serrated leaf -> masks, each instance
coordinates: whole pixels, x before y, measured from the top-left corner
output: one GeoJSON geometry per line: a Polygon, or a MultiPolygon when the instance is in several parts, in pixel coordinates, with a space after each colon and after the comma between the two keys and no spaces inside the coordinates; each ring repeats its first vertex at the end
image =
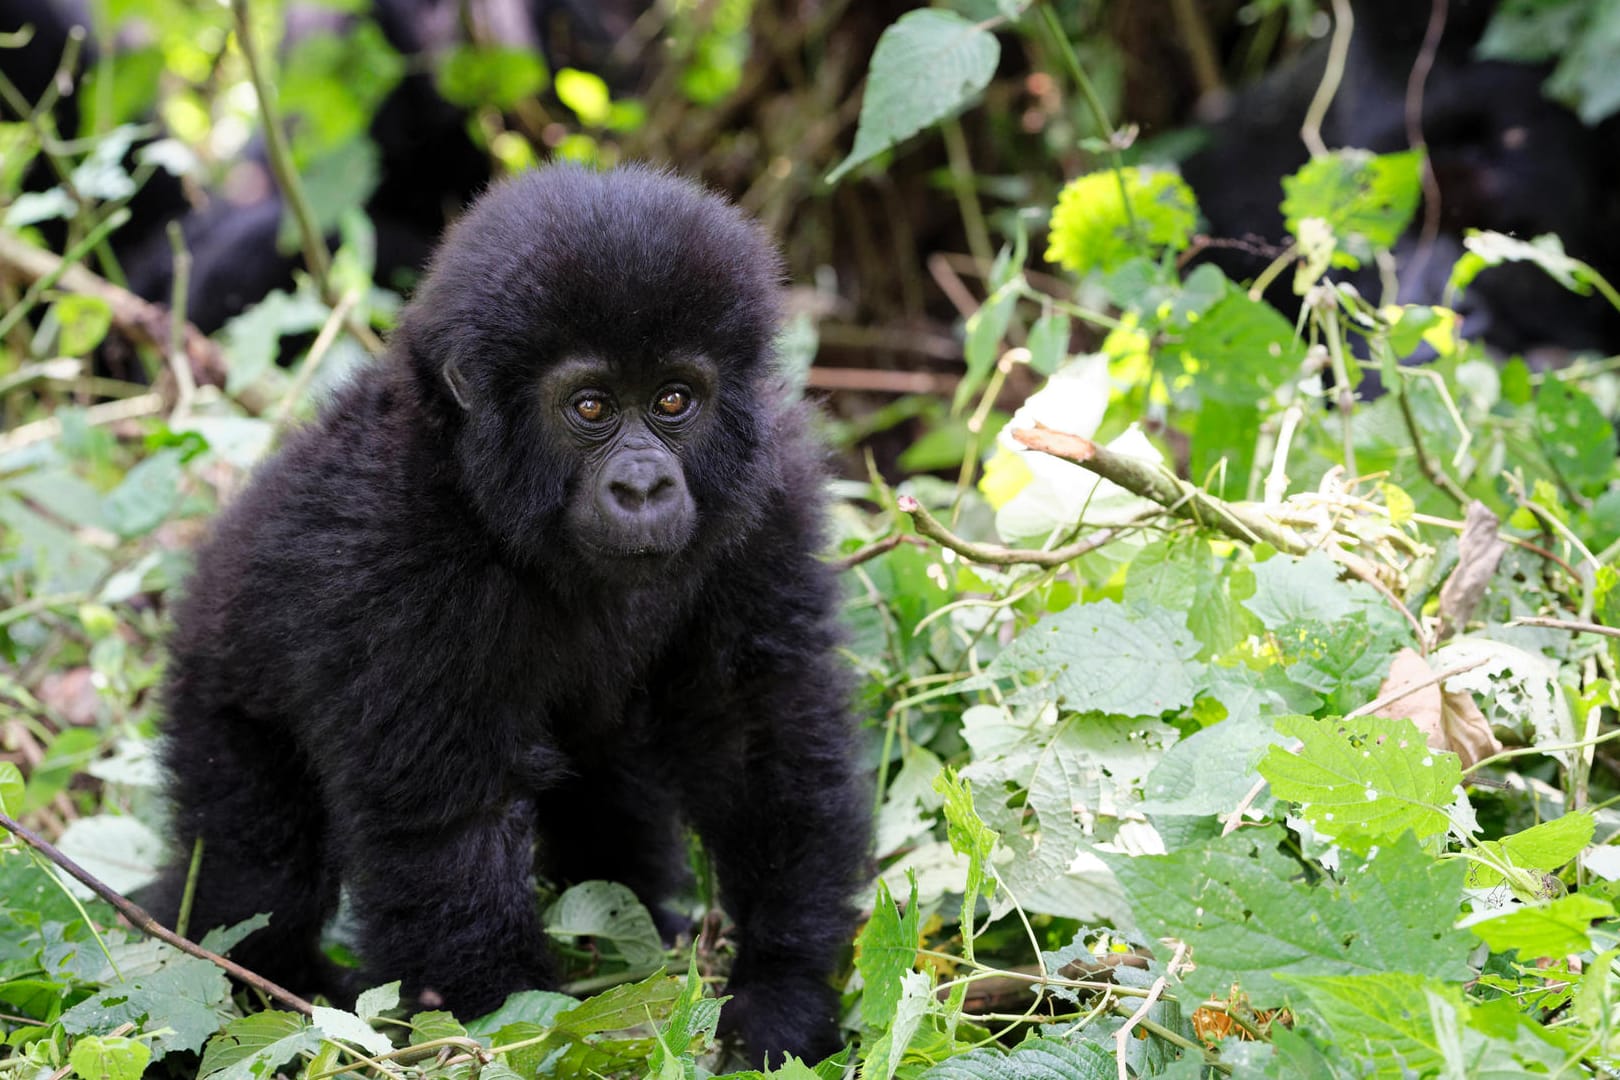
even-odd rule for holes
{"type": "Polygon", "coordinates": [[[1453,987],[1409,975],[1380,974],[1335,976],[1278,976],[1284,982],[1301,988],[1332,1029],[1333,1037],[1355,1055],[1373,1062],[1379,1076],[1432,1075],[1445,1062],[1431,1018],[1428,994],[1435,994],[1456,1006],[1462,1006],[1462,995],[1453,987]]]}
{"type": "Polygon", "coordinates": [[[554,937],[568,939],[585,936],[611,943],[631,967],[645,967],[659,962],[663,956],[663,945],[655,924],[644,906],[631,890],[619,883],[603,881],[587,881],[571,887],[547,910],[545,917],[546,932],[554,937]]]}
{"type": "Polygon", "coordinates": [[[231,987],[223,972],[210,962],[185,955],[165,945],[155,952],[163,961],[142,974],[134,974],[128,965],[120,965],[127,981],[113,984],[63,1013],[61,1023],[68,1033],[107,1033],[125,1023],[153,1029],[170,1029],[150,1040],[155,1059],[173,1050],[198,1051],[220,1027],[231,987]]]}
{"type": "Polygon", "coordinates": [[[872,915],[855,940],[856,966],[862,977],[862,1018],[869,1032],[880,1031],[894,1014],[901,996],[903,975],[912,971],[919,942],[919,912],[916,881],[910,882],[910,895],[903,915],[884,882],[879,880],[872,915]]]}
{"type": "Polygon", "coordinates": [[[320,1032],[299,1014],[284,1011],[270,1010],[232,1020],[221,1033],[210,1039],[199,1064],[198,1080],[267,1080],[281,1066],[301,1053],[312,1053],[320,1046],[320,1032]]]}
{"type": "Polygon", "coordinates": [[[1114,1054],[1089,1041],[1067,1042],[1044,1038],[1029,1038],[1008,1053],[996,1049],[982,1048],[952,1057],[924,1072],[919,1080],[1115,1080],[1117,1069],[1114,1054]]]}
{"type": "Polygon", "coordinates": [[[151,1058],[151,1050],[143,1041],[125,1036],[83,1036],[75,1041],[69,1056],[69,1062],[76,1076],[86,1080],[138,1080],[151,1058]]]}
{"type": "Polygon", "coordinates": [[[1453,928],[1465,868],[1457,863],[1440,864],[1422,850],[1415,839],[1406,834],[1363,862],[1346,852],[1341,883],[1306,884],[1299,863],[1277,852],[1280,828],[1250,829],[1161,856],[1102,855],[1123,888],[1138,928],[1150,938],[1172,937],[1190,944],[1198,966],[1183,978],[1194,994],[1226,996],[1236,984],[1258,1009],[1286,1003],[1289,991],[1273,977],[1280,974],[1336,975],[1401,971],[1450,981],[1464,977],[1471,937],[1453,928]]]}
{"type": "Polygon", "coordinates": [[[1451,823],[1445,808],[1454,800],[1453,790],[1461,781],[1461,767],[1455,754],[1430,749],[1423,735],[1410,720],[1366,716],[1339,720],[1295,716],[1276,722],[1279,734],[1301,740],[1303,747],[1297,753],[1273,746],[1262,759],[1257,770],[1269,781],[1274,796],[1299,804],[1300,811],[1320,832],[1360,852],[1412,830],[1420,839],[1444,833],[1451,823]]]}
{"type": "Polygon", "coordinates": [[[617,986],[557,1015],[554,1025],[556,1030],[573,1039],[584,1035],[620,1030],[663,1019],[669,1015],[681,993],[682,981],[661,971],[637,983],[617,986]]]}
{"type": "Polygon", "coordinates": [[[1098,171],[1075,178],[1063,187],[1051,218],[1046,259],[1082,276],[1094,270],[1108,272],[1139,258],[1155,259],[1161,249],[1181,250],[1186,247],[1197,220],[1197,204],[1190,187],[1174,172],[1134,167],[1098,171]]]}
{"type": "Polygon", "coordinates": [[[882,32],[872,58],[854,146],[849,156],[828,174],[827,183],[835,183],[850,170],[927,127],[959,111],[989,83],[1000,59],[1000,45],[992,33],[950,12],[935,9],[910,11],[882,32]]]}
{"type": "Polygon", "coordinates": [[[1071,708],[1130,717],[1149,717],[1190,705],[1204,675],[1204,665],[1194,660],[1201,646],[1187,627],[1185,613],[1160,609],[1134,610],[1106,600],[1073,606],[1057,614],[1045,616],[996,657],[990,669],[995,676],[1009,676],[1038,670],[1051,679],[1057,704],[1071,708]]]}
{"type": "Polygon", "coordinates": [[[1588,893],[1578,893],[1535,904],[1514,907],[1505,914],[1471,923],[1468,928],[1495,951],[1518,950],[1522,959],[1563,956],[1592,948],[1591,924],[1593,920],[1615,918],[1616,910],[1612,902],[1588,893]]]}
{"type": "Polygon", "coordinates": [[[358,995],[354,1011],[360,1018],[369,1022],[384,1013],[398,1007],[400,1002],[400,982],[396,980],[392,982],[365,990],[358,995]]]}
{"type": "Polygon", "coordinates": [[[374,1029],[358,1015],[330,1007],[314,1006],[311,1019],[322,1035],[329,1039],[342,1041],[353,1044],[372,1056],[390,1052],[394,1048],[389,1038],[374,1029]]]}
{"type": "Polygon", "coordinates": [[[1419,201],[1422,151],[1414,150],[1378,155],[1362,150],[1346,149],[1313,159],[1281,182],[1285,193],[1282,209],[1290,234],[1301,235],[1306,219],[1319,219],[1327,223],[1336,242],[1331,258],[1333,265],[1355,269],[1377,251],[1391,249],[1410,222],[1419,201]]]}
{"type": "Polygon", "coordinates": [[[860,1071],[861,1080],[892,1080],[925,1015],[939,1006],[929,975],[913,971],[901,976],[899,998],[887,1026],[872,1045],[860,1071]]]}

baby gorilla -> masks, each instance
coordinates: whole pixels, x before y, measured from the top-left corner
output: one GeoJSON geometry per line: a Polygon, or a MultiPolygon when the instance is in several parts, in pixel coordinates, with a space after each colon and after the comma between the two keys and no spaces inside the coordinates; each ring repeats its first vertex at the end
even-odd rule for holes
{"type": "Polygon", "coordinates": [[[560,883],[602,878],[626,882],[653,911],[684,880],[683,826],[695,827],[713,860],[739,942],[722,1021],[753,1053],[823,1055],[838,1047],[831,973],[853,930],[852,898],[868,865],[869,803],[854,755],[845,673],[835,656],[837,588],[820,560],[820,456],[773,368],[779,262],[757,229],[720,200],[658,171],[547,168],[496,186],[451,229],[382,361],[365,370],[256,474],[202,547],[172,637],[163,748],[174,806],[174,861],[157,889],[160,914],[175,916],[195,841],[203,844],[190,926],[200,931],[268,911],[271,923],[237,947],[240,962],[296,989],[324,985],[317,937],[345,885],[351,893],[367,981],[403,980],[407,992],[470,1017],[495,1008],[510,992],[554,983],[530,880],[535,869],[560,883]]]}

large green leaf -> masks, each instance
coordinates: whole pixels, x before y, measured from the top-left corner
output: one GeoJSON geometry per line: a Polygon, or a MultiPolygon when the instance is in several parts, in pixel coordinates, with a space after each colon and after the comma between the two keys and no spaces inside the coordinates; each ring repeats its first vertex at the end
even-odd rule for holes
{"type": "Polygon", "coordinates": [[[1329,975],[1401,971],[1446,980],[1463,979],[1472,938],[1454,927],[1465,867],[1434,862],[1408,834],[1363,862],[1346,852],[1342,883],[1308,884],[1297,861],[1279,853],[1280,828],[1243,830],[1220,840],[1158,856],[1103,855],[1125,892],[1138,927],[1150,938],[1174,938],[1190,944],[1197,966],[1184,977],[1193,993],[1225,998],[1235,984],[1248,994],[1256,1008],[1285,1004],[1291,993],[1273,977],[1280,974],[1329,975]]]}
{"type": "Polygon", "coordinates": [[[209,1042],[199,1066],[198,1080],[268,1080],[284,1064],[301,1053],[314,1052],[321,1043],[321,1032],[296,1013],[271,1010],[235,1019],[209,1042]]]}
{"type": "Polygon", "coordinates": [[[1327,222],[1334,244],[1330,262],[1337,267],[1357,268],[1377,251],[1390,249],[1410,222],[1419,201],[1422,152],[1415,150],[1378,155],[1362,150],[1349,149],[1313,159],[1282,182],[1285,194],[1282,209],[1289,232],[1298,237],[1307,232],[1307,218],[1327,222]]]}
{"type": "Polygon", "coordinates": [[[873,54],[854,146],[849,156],[826,176],[829,183],[835,183],[855,167],[929,126],[959,111],[990,82],[1000,58],[1000,45],[992,33],[952,13],[934,8],[909,12],[884,31],[873,54]]]}
{"type": "Polygon", "coordinates": [[[1157,608],[1136,609],[1107,600],[1074,606],[1040,620],[997,656],[990,669],[993,675],[1006,676],[1038,671],[1050,678],[1057,704],[1064,708],[1124,716],[1151,717],[1190,705],[1204,675],[1204,666],[1195,659],[1201,645],[1187,627],[1185,613],[1157,608]]]}

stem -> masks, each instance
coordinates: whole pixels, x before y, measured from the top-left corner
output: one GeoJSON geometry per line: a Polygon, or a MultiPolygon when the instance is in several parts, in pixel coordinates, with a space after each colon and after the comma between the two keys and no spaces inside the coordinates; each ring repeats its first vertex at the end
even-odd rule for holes
{"type": "Polygon", "coordinates": [[[173,283],[170,313],[169,347],[166,353],[168,364],[176,384],[176,401],[170,416],[171,428],[188,415],[197,388],[185,349],[186,316],[192,258],[185,244],[182,230],[178,221],[170,221],[167,230],[173,257],[173,283]]]}
{"type": "Polygon", "coordinates": [[[235,978],[307,1016],[312,1014],[311,1003],[261,976],[251,972],[225,957],[203,948],[165,928],[143,909],[90,874],[47,841],[6,814],[0,811],[0,827],[55,864],[117,910],[134,928],[187,954],[213,963],[235,978]]]}
{"type": "Polygon", "coordinates": [[[84,237],[71,247],[53,267],[35,279],[19,302],[0,318],[0,339],[4,338],[34,307],[46,291],[55,285],[69,267],[81,261],[87,253],[111,232],[130,219],[130,211],[121,208],[101,221],[84,237]]]}
{"type": "Polygon", "coordinates": [[[1134,239],[1140,239],[1138,224],[1124,177],[1124,164],[1117,138],[1117,132],[1098,93],[1083,68],[1076,53],[1064,32],[1051,3],[1046,0],[1040,4],[1046,29],[1055,43],[1097,124],[1106,137],[1110,150],[1111,163],[1120,192],[1129,228],[1134,239]]]}
{"type": "Polygon", "coordinates": [[[196,887],[198,882],[204,847],[204,839],[200,834],[195,841],[189,864],[176,923],[176,933],[184,938],[189,927],[196,887]]]}
{"type": "Polygon", "coordinates": [[[1322,138],[1320,129],[1343,77],[1354,23],[1350,0],[1332,0],[1335,25],[1322,80],[1309,106],[1300,133],[1313,158],[1326,156],[1329,152],[1322,138]]]}
{"type": "Polygon", "coordinates": [[[966,139],[959,119],[953,118],[944,123],[941,128],[947,152],[953,190],[963,222],[966,237],[981,277],[988,278],[994,261],[994,249],[976,189],[976,181],[966,139]]]}

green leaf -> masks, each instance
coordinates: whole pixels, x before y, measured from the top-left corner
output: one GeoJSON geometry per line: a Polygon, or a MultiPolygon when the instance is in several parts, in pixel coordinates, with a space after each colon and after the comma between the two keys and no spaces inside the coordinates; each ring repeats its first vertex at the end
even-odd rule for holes
{"type": "Polygon", "coordinates": [[[1593,495],[1602,489],[1614,473],[1617,445],[1614,427],[1584,388],[1559,379],[1547,379],[1536,394],[1532,419],[1538,440],[1549,461],[1569,486],[1584,495],[1593,495]]]}
{"type": "Polygon", "coordinates": [[[1300,863],[1277,852],[1281,828],[1250,829],[1158,857],[1100,853],[1119,880],[1140,931],[1150,938],[1174,938],[1188,943],[1200,960],[1184,979],[1194,994],[1227,997],[1235,984],[1248,994],[1257,1009],[1285,1004],[1290,994],[1274,975],[1331,975],[1403,972],[1449,981],[1464,978],[1471,937],[1453,928],[1465,868],[1457,863],[1437,863],[1407,834],[1363,861],[1345,852],[1342,882],[1306,883],[1300,863]]]}
{"type": "Polygon", "coordinates": [[[516,1025],[550,1027],[559,1014],[580,1004],[579,999],[554,991],[529,990],[512,993],[497,1010],[466,1024],[468,1033],[478,1037],[488,1037],[508,1027],[516,1025]]]}
{"type": "Polygon", "coordinates": [[[216,1036],[209,1041],[199,1065],[198,1080],[269,1080],[281,1066],[299,1054],[312,1053],[320,1046],[320,1032],[299,1014],[270,1009],[233,1020],[216,1036]]]}
{"type": "Polygon", "coordinates": [[[1556,957],[1584,951],[1592,947],[1590,922],[1596,919],[1613,919],[1616,914],[1615,905],[1609,901],[1588,893],[1578,893],[1540,903],[1512,908],[1508,913],[1469,924],[1469,929],[1495,951],[1517,949],[1522,960],[1546,957],[1556,957]]]}
{"type": "Polygon", "coordinates": [[[1297,378],[1306,351],[1291,322],[1266,302],[1250,299],[1245,293],[1233,291],[1192,322],[1179,341],[1162,350],[1162,357],[1176,361],[1192,376],[1193,386],[1201,399],[1252,407],[1257,398],[1266,396],[1297,378]]]}
{"type": "Polygon", "coordinates": [[[414,1045],[445,1038],[464,1037],[468,1032],[452,1013],[442,1010],[421,1011],[412,1015],[409,1022],[411,1030],[409,1044],[414,1045]]]}
{"type": "Polygon", "coordinates": [[[1462,994],[1455,988],[1410,975],[1372,975],[1318,976],[1279,975],[1281,981],[1301,988],[1332,1029],[1334,1039],[1352,1054],[1370,1060],[1378,1070],[1377,1076],[1433,1076],[1445,1061],[1431,1016],[1430,994],[1458,1008],[1464,1004],[1462,994]]]}
{"type": "Polygon", "coordinates": [[[661,1020],[670,1014],[682,991],[682,981],[660,971],[637,983],[619,985],[557,1015],[554,1025],[557,1031],[571,1038],[634,1027],[652,1020],[661,1020]]]}
{"type": "Polygon", "coordinates": [[[643,968],[660,961],[663,956],[663,944],[652,918],[635,894],[624,885],[605,881],[590,881],[569,887],[545,914],[546,932],[554,937],[564,939],[587,936],[611,943],[630,966],[643,968]]]}
{"type": "Polygon", "coordinates": [[[275,86],[282,109],[299,117],[293,142],[295,157],[301,166],[362,134],[382,101],[405,74],[405,63],[372,19],[360,19],[342,33],[308,34],[292,45],[275,86]]]}
{"type": "Polygon", "coordinates": [[[152,1056],[150,1049],[143,1041],[125,1036],[100,1036],[88,1035],[75,1040],[69,1056],[69,1063],[77,1076],[85,1080],[138,1080],[152,1056]]]}
{"type": "Polygon", "coordinates": [[[606,82],[599,76],[589,72],[568,68],[558,70],[555,81],[555,90],[558,98],[576,114],[582,124],[592,127],[599,127],[605,124],[610,113],[611,98],[606,82]]]}
{"type": "Polygon", "coordinates": [[[1176,251],[1185,249],[1197,221],[1197,203],[1190,187],[1174,172],[1133,167],[1091,173],[1075,178],[1064,186],[1052,214],[1046,259],[1082,276],[1094,269],[1108,272],[1136,258],[1154,258],[1163,247],[1176,251]]]}
{"type": "MultiPolygon", "coordinates": [[[[1596,819],[1589,811],[1572,811],[1500,840],[1480,842],[1480,848],[1521,869],[1540,871],[1556,871],[1573,859],[1590,843],[1595,831],[1596,819]]],[[[1472,863],[1468,883],[1471,888],[1492,888],[1503,883],[1503,875],[1483,863],[1472,863]]]]}
{"type": "Polygon", "coordinates": [[[382,1014],[398,1007],[400,1003],[400,981],[396,981],[365,990],[358,995],[354,1011],[360,1018],[369,1022],[382,1014]]]}
{"type": "Polygon", "coordinates": [[[1539,236],[1527,242],[1499,232],[1469,230],[1463,239],[1467,252],[1453,265],[1449,288],[1458,291],[1465,289],[1482,270],[1508,262],[1532,262],[1567,289],[1582,295],[1591,293],[1590,268],[1587,264],[1567,255],[1559,238],[1550,234],[1539,236]]]}
{"type": "Polygon", "coordinates": [[[390,1052],[394,1047],[389,1038],[374,1029],[358,1015],[330,1007],[314,1006],[311,1019],[323,1037],[353,1044],[372,1056],[390,1052]]]}
{"type": "MultiPolygon", "coordinates": [[[[379,150],[368,136],[359,135],[337,145],[324,148],[303,165],[301,172],[305,196],[313,212],[316,226],[323,234],[335,232],[348,214],[359,212],[379,182],[381,175],[379,150]]],[[[284,206],[278,228],[277,247],[286,253],[300,249],[300,232],[290,206],[284,206]]]]}
{"type": "Polygon", "coordinates": [[[20,770],[15,763],[8,761],[0,761],[0,810],[15,819],[20,813],[26,785],[20,770]]]}
{"type": "Polygon", "coordinates": [[[328,317],[324,305],[306,292],[291,294],[278,289],[225,324],[222,333],[226,352],[230,359],[226,389],[232,396],[257,381],[273,365],[281,336],[316,331],[328,317]]]}
{"type": "Polygon", "coordinates": [[[1297,237],[1304,231],[1306,218],[1326,221],[1336,242],[1331,259],[1333,265],[1354,269],[1373,257],[1375,251],[1391,249],[1410,222],[1421,194],[1422,151],[1412,150],[1378,156],[1362,150],[1346,149],[1313,159],[1282,182],[1285,194],[1282,206],[1286,227],[1297,237]]]}
{"type": "Polygon", "coordinates": [[[437,86],[442,96],[452,103],[467,108],[490,106],[504,111],[545,91],[549,74],[542,57],[532,50],[508,47],[462,44],[450,49],[444,56],[437,73],[437,86]]]}
{"type": "Polygon", "coordinates": [[[58,324],[57,350],[61,355],[77,357],[84,356],[102,342],[111,326],[112,316],[110,305],[99,297],[81,294],[71,294],[61,298],[54,303],[51,310],[58,324]]]}
{"type": "Polygon", "coordinates": [[[1000,45],[992,33],[956,15],[936,8],[908,12],[883,32],[874,51],[853,149],[848,157],[827,175],[827,183],[835,183],[856,166],[962,109],[990,82],[1000,59],[1000,45]]]}
{"type": "Polygon", "coordinates": [[[872,916],[856,938],[856,966],[862,977],[861,1014],[868,1033],[884,1030],[894,1015],[901,997],[903,976],[912,971],[919,942],[919,910],[915,878],[910,882],[910,895],[903,915],[900,911],[886,885],[880,878],[872,916]]]}
{"type": "Polygon", "coordinates": [[[1017,301],[1016,284],[1010,284],[991,295],[986,301],[966,322],[967,339],[964,348],[967,371],[955,393],[952,405],[953,411],[959,411],[979,390],[986,382],[994,365],[1017,301]]]}
{"type": "Polygon", "coordinates": [[[1028,333],[1027,346],[1031,354],[1030,366],[1041,375],[1051,375],[1067,360],[1071,333],[1071,323],[1068,315],[1060,312],[1045,312],[1035,322],[1028,333]]]}
{"type": "Polygon", "coordinates": [[[127,1022],[150,1029],[167,1028],[151,1040],[155,1059],[172,1050],[200,1051],[206,1041],[218,1031],[229,999],[230,985],[223,972],[209,961],[190,957],[164,945],[153,953],[161,960],[151,971],[133,974],[127,964],[121,966],[127,980],[109,986],[63,1013],[60,1021],[68,1034],[106,1033],[127,1022]]]}
{"type": "Polygon", "coordinates": [[[1047,615],[996,656],[989,671],[1000,678],[1040,670],[1051,680],[1057,704],[1065,707],[1130,717],[1150,717],[1190,705],[1204,674],[1204,666],[1195,660],[1200,644],[1187,628],[1185,613],[1158,609],[1135,610],[1108,600],[1075,605],[1055,615],[1047,615]]]}
{"type": "MultiPolygon", "coordinates": [[[[269,915],[260,913],[233,925],[209,928],[199,943],[204,948],[222,955],[226,954],[250,934],[269,925],[269,915]]],[[[200,927],[192,927],[193,934],[200,927]]]]}
{"type": "Polygon", "coordinates": [[[887,1026],[872,1044],[860,1071],[861,1080],[892,1080],[925,1015],[939,1007],[930,976],[920,972],[908,972],[900,978],[900,995],[887,1026]]]}
{"type": "Polygon", "coordinates": [[[1115,1080],[1117,1069],[1114,1053],[1088,1041],[1071,1042],[1036,1037],[1027,1039],[1009,1053],[996,1049],[982,1048],[952,1057],[923,1073],[919,1080],[1115,1080]]]}
{"type": "Polygon", "coordinates": [[[120,536],[131,537],[144,535],[166,520],[179,500],[179,488],[182,475],[182,454],[170,448],[154,454],[135,465],[106,499],[104,508],[110,525],[120,536]]]}
{"type": "Polygon", "coordinates": [[[1304,745],[1296,754],[1278,746],[1269,749],[1257,768],[1270,784],[1274,796],[1295,803],[1316,829],[1343,845],[1362,853],[1409,830],[1422,839],[1445,833],[1451,822],[1445,810],[1455,799],[1453,790],[1461,781],[1460,759],[1451,752],[1431,750],[1412,720],[1366,716],[1339,720],[1297,716],[1277,721],[1278,733],[1300,739],[1304,745]]]}
{"type": "MultiPolygon", "coordinates": [[[[90,873],[117,891],[127,894],[155,880],[164,849],[163,840],[147,825],[131,815],[103,813],[74,820],[57,840],[57,847],[90,873]]],[[[74,880],[65,879],[69,888],[82,897],[92,896],[89,889],[74,880]]]]}
{"type": "Polygon", "coordinates": [[[647,1075],[674,1080],[684,1080],[692,1063],[692,1054],[700,1051],[713,1040],[721,1011],[721,1001],[705,995],[703,981],[697,969],[697,957],[695,949],[691,955],[688,972],[679,997],[667,1023],[660,1029],[657,1043],[648,1060],[647,1075]]]}

